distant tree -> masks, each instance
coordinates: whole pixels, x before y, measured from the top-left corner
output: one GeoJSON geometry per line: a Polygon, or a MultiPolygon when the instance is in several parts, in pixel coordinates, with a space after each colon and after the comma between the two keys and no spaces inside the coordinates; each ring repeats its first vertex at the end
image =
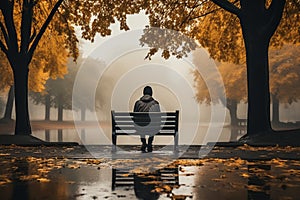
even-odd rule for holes
{"type": "Polygon", "coordinates": [[[89,110],[93,110],[94,106],[96,108],[99,101],[99,97],[100,97],[104,94],[100,94],[95,97],[96,98],[94,102],[92,102],[92,99],[90,95],[91,93],[91,88],[92,88],[96,85],[98,85],[98,79],[93,79],[95,73],[105,66],[105,64],[103,61],[91,58],[92,57],[88,57],[86,58],[82,58],[80,63],[77,64],[77,71],[81,65],[83,71],[85,72],[81,72],[81,76],[79,81],[77,85],[79,93],[73,94],[73,109],[79,109],[81,112],[81,119],[82,121],[86,120],[86,111],[89,110]]]}
{"type": "MultiPolygon", "coordinates": [[[[300,90],[300,60],[299,56],[300,50],[299,46],[295,45],[285,45],[279,49],[272,48],[269,53],[270,61],[270,88],[272,100],[272,121],[274,124],[279,123],[279,103],[286,103],[290,104],[296,102],[300,99],[300,95],[298,91],[300,90]]],[[[218,67],[222,77],[226,93],[227,102],[226,106],[230,112],[232,126],[235,125],[237,120],[236,113],[236,105],[242,101],[247,102],[246,87],[246,68],[244,65],[240,64],[221,63],[218,67]]],[[[224,104],[222,98],[225,94],[221,94],[220,82],[217,79],[215,74],[211,73],[209,77],[209,81],[212,81],[216,84],[213,84],[212,93],[209,93],[206,84],[197,70],[193,71],[196,91],[196,100],[200,103],[217,103],[220,101],[224,104]]],[[[195,54],[194,64],[202,70],[205,70],[199,64],[198,56],[195,54]]]]}
{"type": "Polygon", "coordinates": [[[2,98],[0,96],[0,114],[4,111],[5,105],[5,104],[2,98]]]}
{"type": "Polygon", "coordinates": [[[14,96],[14,87],[12,86],[10,86],[7,96],[7,99],[5,109],[4,115],[2,119],[0,119],[4,121],[8,121],[12,120],[12,112],[13,108],[14,96]]]}
{"type": "MultiPolygon", "coordinates": [[[[63,77],[61,77],[53,79],[52,78],[48,79],[45,86],[45,90],[41,92],[31,92],[30,94],[31,98],[35,104],[41,104],[45,105],[45,120],[50,120],[50,108],[52,107],[57,108],[58,112],[57,120],[59,121],[63,121],[63,109],[70,110],[72,109],[72,90],[73,86],[74,78],[76,75],[76,69],[72,68],[71,68],[68,63],[68,73],[63,77]]],[[[73,62],[70,58],[69,62],[73,62]]]]}
{"type": "Polygon", "coordinates": [[[279,109],[279,104],[282,103],[287,104],[291,104],[299,101],[300,97],[300,56],[299,58],[300,52],[300,46],[296,45],[285,45],[280,49],[272,49],[269,54],[270,60],[270,86],[272,105],[272,109],[273,113],[272,118],[272,123],[277,124],[280,122],[279,117],[280,116],[279,109]]]}
{"type": "Polygon", "coordinates": [[[203,66],[200,66],[200,61],[196,51],[194,54],[193,62],[197,68],[208,71],[208,73],[210,75],[206,78],[210,86],[212,86],[209,91],[207,87],[207,83],[203,79],[200,73],[196,70],[193,71],[196,93],[195,98],[197,102],[202,103],[210,104],[221,103],[229,110],[231,122],[233,126],[237,125],[238,120],[237,113],[237,105],[241,102],[246,102],[247,98],[246,77],[246,67],[242,65],[233,64],[227,63],[219,63],[218,67],[222,80],[219,80],[217,75],[215,71],[209,71],[210,69],[203,69],[203,66]],[[222,93],[222,83],[219,81],[223,81],[225,89],[225,94],[222,93]]]}
{"type": "MultiPolygon", "coordinates": [[[[53,107],[58,109],[58,115],[57,119],[62,122],[63,118],[63,110],[68,110],[72,109],[81,111],[81,119],[83,122],[86,118],[86,110],[92,110],[94,105],[92,104],[91,99],[89,95],[90,88],[91,88],[98,84],[98,79],[94,80],[90,77],[93,77],[93,73],[98,70],[99,67],[103,67],[104,63],[98,60],[89,57],[87,58],[83,58],[81,53],[75,63],[72,59],[69,59],[68,64],[68,73],[64,77],[55,79],[49,79],[45,86],[45,90],[41,92],[31,92],[30,95],[34,103],[37,104],[45,105],[45,120],[50,120],[50,108],[53,107]],[[80,67],[83,67],[86,73],[81,79],[82,83],[77,86],[80,87],[80,94],[73,95],[73,88],[75,79],[78,71],[80,67]]],[[[102,94],[100,93],[98,97],[98,94],[94,103],[101,104],[101,98],[102,94]]]]}

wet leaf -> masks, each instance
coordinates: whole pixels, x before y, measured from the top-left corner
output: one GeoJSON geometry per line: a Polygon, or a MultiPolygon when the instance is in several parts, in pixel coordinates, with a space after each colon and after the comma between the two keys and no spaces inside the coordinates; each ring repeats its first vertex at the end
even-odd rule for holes
{"type": "Polygon", "coordinates": [[[50,180],[46,178],[38,178],[37,180],[40,182],[45,183],[50,182],[50,180]]]}
{"type": "Polygon", "coordinates": [[[12,154],[6,153],[0,153],[0,156],[8,156],[12,154]]]}
{"type": "Polygon", "coordinates": [[[250,177],[249,174],[245,173],[244,172],[241,176],[245,178],[249,178],[250,177]]]}

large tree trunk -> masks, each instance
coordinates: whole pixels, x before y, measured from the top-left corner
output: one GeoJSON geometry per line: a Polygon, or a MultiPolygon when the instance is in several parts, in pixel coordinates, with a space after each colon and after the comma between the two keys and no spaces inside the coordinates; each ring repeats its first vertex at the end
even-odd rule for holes
{"type": "Polygon", "coordinates": [[[279,116],[279,101],[277,97],[275,96],[277,95],[271,95],[272,99],[272,123],[275,124],[275,125],[280,123],[279,116]]]}
{"type": "Polygon", "coordinates": [[[45,120],[50,120],[50,106],[51,108],[50,101],[50,95],[47,94],[45,97],[45,120]]]}
{"type": "Polygon", "coordinates": [[[31,127],[29,118],[28,101],[28,65],[22,63],[18,63],[17,66],[13,67],[14,78],[15,100],[16,123],[15,126],[15,135],[29,135],[33,132],[31,132],[31,127]]]}
{"type": "Polygon", "coordinates": [[[9,91],[8,94],[6,106],[4,115],[3,119],[9,120],[12,119],[13,102],[14,100],[14,86],[11,86],[9,91]]]}
{"type": "Polygon", "coordinates": [[[268,56],[268,51],[269,41],[264,39],[253,36],[249,36],[245,38],[247,59],[247,71],[248,93],[248,113],[247,134],[250,135],[256,134],[267,133],[271,131],[270,114],[270,106],[269,83],[268,56]]]}
{"type": "Polygon", "coordinates": [[[269,80],[269,71],[268,54],[269,42],[280,22],[285,2],[284,0],[273,0],[268,10],[265,8],[265,0],[241,0],[241,10],[238,14],[241,23],[244,41],[246,49],[247,76],[248,90],[248,112],[247,133],[248,135],[263,134],[272,132],[270,117],[270,103],[269,80]]]}

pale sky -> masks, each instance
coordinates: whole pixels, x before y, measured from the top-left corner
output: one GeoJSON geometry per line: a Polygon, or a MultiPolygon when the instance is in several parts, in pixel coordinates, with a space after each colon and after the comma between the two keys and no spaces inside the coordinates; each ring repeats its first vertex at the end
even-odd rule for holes
{"type": "MultiPolygon", "coordinates": [[[[120,31],[120,26],[118,21],[116,21],[116,23],[111,25],[112,33],[112,35],[106,37],[102,37],[98,34],[96,35],[95,40],[92,44],[90,41],[89,41],[81,39],[80,42],[80,48],[83,52],[83,56],[86,57],[96,48],[102,43],[107,40],[119,34],[126,32],[127,31],[121,30],[120,31]]],[[[143,10],[140,14],[132,15],[128,15],[127,18],[128,19],[127,22],[130,29],[130,30],[141,29],[145,28],[146,25],[148,25],[148,17],[144,14],[143,10]]],[[[81,38],[81,36],[77,37],[80,38],[81,38]]]]}

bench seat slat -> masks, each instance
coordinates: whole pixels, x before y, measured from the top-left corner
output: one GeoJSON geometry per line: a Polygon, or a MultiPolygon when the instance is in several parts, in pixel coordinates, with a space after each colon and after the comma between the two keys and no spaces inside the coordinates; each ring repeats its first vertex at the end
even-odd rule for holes
{"type": "MultiPolygon", "coordinates": [[[[121,135],[128,136],[132,135],[137,136],[141,135],[141,134],[134,132],[135,133],[130,133],[130,134],[126,132],[118,132],[120,133],[116,133],[116,135],[123,136],[121,135]]],[[[174,133],[170,132],[171,133],[167,132],[160,132],[156,134],[153,136],[161,135],[170,136],[174,136],[174,133]]],[[[146,134],[144,135],[148,135],[150,134],[146,134]]]]}
{"type": "Polygon", "coordinates": [[[147,115],[154,116],[174,116],[174,117],[176,116],[176,112],[147,112],[149,113],[141,112],[114,112],[114,116],[117,117],[122,116],[126,116],[130,117],[135,116],[143,116],[147,115]]]}
{"type": "MultiPolygon", "coordinates": [[[[143,127],[139,128],[143,130],[140,131],[146,130],[145,131],[156,129],[161,130],[174,130],[175,128],[175,126],[165,126],[161,127],[153,127],[141,128],[143,127]]],[[[115,126],[116,130],[125,130],[123,131],[130,130],[136,130],[136,127],[132,126],[116,126],[116,128],[115,126]]]]}
{"type": "MultiPolygon", "coordinates": [[[[144,121],[149,121],[149,118],[150,118],[151,121],[174,121],[177,119],[174,117],[154,117],[150,116],[152,117],[139,118],[138,119],[139,121],[146,120],[144,121]]],[[[128,116],[129,117],[123,116],[121,117],[115,117],[115,120],[116,122],[121,121],[130,121],[128,122],[132,121],[133,123],[134,119],[135,118],[128,116]]]]}
{"type": "MultiPolygon", "coordinates": [[[[151,125],[164,125],[168,126],[169,125],[174,125],[175,127],[176,123],[175,121],[162,121],[160,122],[151,122],[151,125]]],[[[116,121],[116,125],[119,126],[124,125],[133,126],[136,124],[132,121],[116,121]]],[[[143,124],[147,125],[150,123],[148,122],[139,122],[139,125],[143,125],[143,124]]]]}

